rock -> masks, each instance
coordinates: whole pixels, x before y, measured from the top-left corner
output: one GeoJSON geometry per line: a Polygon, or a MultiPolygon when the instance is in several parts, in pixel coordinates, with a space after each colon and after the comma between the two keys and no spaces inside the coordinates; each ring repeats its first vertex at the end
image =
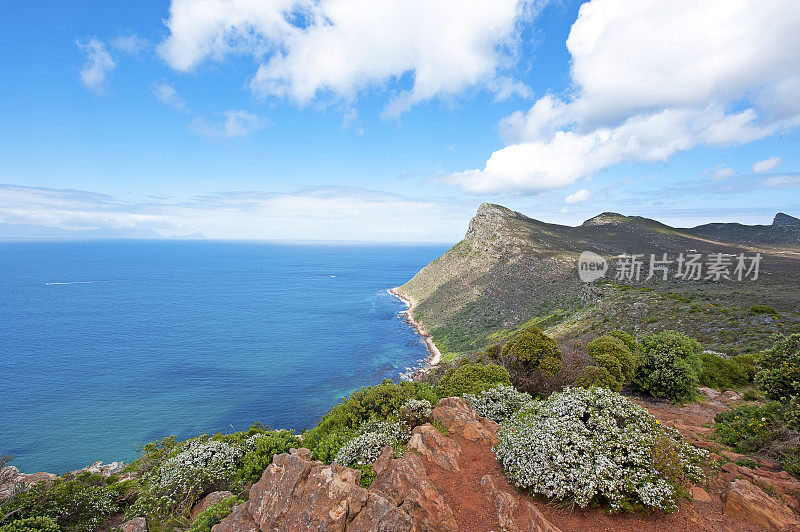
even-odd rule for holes
{"type": "Polygon", "coordinates": [[[122,532],[147,532],[147,525],[145,517],[138,517],[122,523],[119,527],[122,532]]]}
{"type": "Polygon", "coordinates": [[[2,483],[0,483],[0,500],[7,498],[21,490],[26,490],[31,486],[41,481],[51,481],[60,477],[51,473],[41,472],[30,474],[20,473],[16,467],[12,466],[6,466],[2,468],[3,478],[2,483]]]}
{"type": "Polygon", "coordinates": [[[750,457],[730,451],[726,450],[722,450],[718,453],[730,460],[736,462],[734,461],[746,460],[750,457]]]}
{"type": "Polygon", "coordinates": [[[732,390],[728,390],[720,395],[720,400],[727,402],[733,402],[742,400],[742,395],[732,390]]]}
{"type": "Polygon", "coordinates": [[[405,453],[400,459],[392,459],[392,448],[386,447],[373,465],[373,472],[377,475],[369,490],[383,496],[412,517],[416,530],[423,531],[454,532],[458,530],[454,515],[442,496],[428,477],[421,458],[412,452],[405,453]]]}
{"type": "Polygon", "coordinates": [[[465,399],[457,397],[449,397],[439,401],[431,414],[434,419],[439,422],[447,429],[449,433],[458,435],[470,441],[478,441],[493,445],[497,443],[497,432],[491,430],[492,424],[483,422],[484,418],[480,418],[465,399]]]}
{"type": "Polygon", "coordinates": [[[251,487],[248,502],[235,506],[231,514],[213,528],[213,532],[256,532],[260,530],[274,530],[374,531],[393,532],[433,530],[456,531],[452,512],[427,478],[419,457],[412,452],[394,461],[391,448],[386,448],[374,468],[377,477],[369,491],[360,486],[361,472],[352,469],[311,460],[311,453],[306,449],[297,449],[288,454],[277,454],[258,482],[251,487]]]}
{"type": "Polygon", "coordinates": [[[458,458],[460,451],[460,446],[453,440],[445,436],[434,427],[427,423],[417,427],[412,432],[412,436],[408,443],[408,448],[416,451],[431,462],[435,463],[444,468],[453,471],[460,471],[458,463],[458,458]]]}
{"type": "Polygon", "coordinates": [[[800,525],[800,522],[789,507],[776,499],[766,494],[749,481],[741,479],[730,482],[724,512],[734,518],[740,518],[754,524],[773,529],[782,530],[791,526],[800,525]]]}
{"type": "Polygon", "coordinates": [[[87,472],[91,474],[98,474],[104,477],[108,477],[112,475],[121,473],[125,469],[125,464],[121,462],[114,462],[104,465],[100,460],[82,469],[71,472],[76,475],[87,472]]]}
{"type": "Polygon", "coordinates": [[[696,388],[709,400],[713,400],[720,396],[720,392],[717,390],[712,388],[706,387],[700,387],[696,388]]]}
{"type": "Polygon", "coordinates": [[[711,503],[712,499],[708,492],[701,488],[697,486],[690,487],[690,494],[693,500],[701,502],[711,503]]]}
{"type": "Polygon", "coordinates": [[[209,494],[204,497],[197,503],[193,507],[190,514],[190,520],[194,521],[202,512],[220,502],[234,496],[230,491],[217,491],[209,494]]]}
{"type": "Polygon", "coordinates": [[[481,478],[481,486],[487,498],[494,506],[496,510],[501,530],[505,532],[560,532],[560,529],[550,523],[535,507],[528,499],[522,499],[509,492],[501,490],[491,476],[487,474],[481,478]]]}

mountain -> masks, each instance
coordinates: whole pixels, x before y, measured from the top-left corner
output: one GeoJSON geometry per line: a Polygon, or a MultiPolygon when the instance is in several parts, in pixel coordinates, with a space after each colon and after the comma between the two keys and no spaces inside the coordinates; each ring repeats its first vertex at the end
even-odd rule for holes
{"type": "MultiPolygon", "coordinates": [[[[738,224],[709,224],[689,229],[674,228],[652,219],[608,212],[597,215],[576,227],[545,223],[498,205],[483,203],[470,222],[465,237],[398,289],[415,301],[413,316],[432,336],[440,351],[454,353],[480,349],[499,341],[523,326],[535,324],[565,338],[576,338],[600,322],[647,329],[680,325],[681,320],[699,324],[699,337],[707,337],[720,349],[734,349],[733,342],[720,328],[720,318],[731,324],[749,313],[752,306],[765,305],[784,310],[800,309],[797,287],[800,283],[800,246],[793,246],[800,232],[796,219],[780,212],[772,226],[749,226],[738,224]],[[757,251],[762,253],[760,280],[736,282],[687,281],[680,279],[617,282],[611,273],[591,284],[581,283],[577,269],[578,256],[586,250],[610,258],[624,253],[676,257],[680,253],[752,255],[757,251]],[[730,315],[720,316],[711,306],[722,308],[730,315]],[[631,313],[632,305],[637,305],[642,311],[631,313]],[[743,282],[754,282],[752,286],[743,287],[743,282]]],[[[770,323],[752,336],[753,346],[765,341],[762,334],[782,331],[781,326],[770,323]]],[[[742,324],[741,337],[747,339],[749,327],[742,324]]],[[[749,348],[747,341],[739,349],[749,348]]]]}
{"type": "Polygon", "coordinates": [[[771,225],[744,225],[736,223],[711,223],[684,230],[688,233],[705,238],[748,245],[759,244],[780,244],[796,245],[800,244],[800,219],[788,215],[784,213],[777,213],[771,225]]]}

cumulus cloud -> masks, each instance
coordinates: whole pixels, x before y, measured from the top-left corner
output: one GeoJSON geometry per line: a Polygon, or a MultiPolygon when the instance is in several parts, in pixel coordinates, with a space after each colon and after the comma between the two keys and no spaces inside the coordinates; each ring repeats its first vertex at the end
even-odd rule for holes
{"type": "Polygon", "coordinates": [[[585,189],[581,189],[572,194],[566,196],[565,201],[568,204],[573,204],[583,202],[589,199],[591,195],[590,191],[585,189]]]}
{"type": "Polygon", "coordinates": [[[510,59],[519,39],[517,23],[530,19],[545,1],[517,0],[475,0],[468,2],[457,0],[391,0],[379,2],[360,0],[279,0],[271,2],[255,2],[251,0],[207,0],[200,4],[194,0],[172,0],[167,24],[170,34],[158,47],[159,53],[169,65],[178,70],[191,71],[205,60],[220,60],[230,54],[250,54],[262,61],[249,85],[256,94],[290,98],[301,105],[325,97],[348,101],[367,88],[395,83],[406,75],[411,75],[412,87],[397,94],[384,110],[385,117],[396,117],[418,103],[436,98],[448,98],[476,85],[486,88],[500,98],[526,93],[528,89],[508,74],[510,59]]]}
{"type": "Polygon", "coordinates": [[[220,120],[209,120],[202,118],[196,118],[189,125],[189,129],[198,134],[211,138],[217,139],[243,137],[259,131],[268,125],[269,121],[264,117],[256,115],[244,110],[231,110],[223,113],[224,118],[220,120]]]}
{"type": "Polygon", "coordinates": [[[182,111],[186,111],[188,108],[185,101],[176,90],[172,84],[166,81],[157,81],[153,83],[153,93],[160,102],[177,110],[182,111]]]}
{"type": "Polygon", "coordinates": [[[781,157],[772,157],[767,159],[754,163],[752,169],[753,173],[759,173],[769,171],[782,164],[783,160],[781,157]]]}
{"type": "Polygon", "coordinates": [[[102,93],[106,86],[108,77],[116,66],[116,63],[109,52],[105,44],[100,40],[96,38],[90,38],[76,43],[86,58],[80,72],[80,79],[83,85],[90,91],[96,94],[102,93]]]}
{"type": "Polygon", "coordinates": [[[321,187],[286,193],[274,193],[257,191],[225,192],[194,197],[183,201],[123,202],[111,196],[84,191],[51,189],[0,184],[0,224],[25,224],[74,230],[115,229],[154,231],[163,236],[201,233],[210,238],[409,241],[454,241],[461,237],[475,206],[417,199],[355,187],[321,187]],[[415,219],[414,225],[396,222],[407,217],[415,219]]]}
{"type": "Polygon", "coordinates": [[[544,95],[529,110],[514,113],[500,123],[501,134],[509,145],[492,154],[484,168],[452,174],[447,180],[475,193],[533,193],[566,186],[621,162],[666,162],[674,154],[700,145],[727,146],[750,142],[800,125],[800,98],[794,89],[800,87],[800,25],[800,12],[791,0],[769,2],[714,0],[698,3],[687,0],[665,3],[658,0],[593,0],[582,5],[566,44],[572,58],[571,68],[572,88],[568,96],[544,95]]]}

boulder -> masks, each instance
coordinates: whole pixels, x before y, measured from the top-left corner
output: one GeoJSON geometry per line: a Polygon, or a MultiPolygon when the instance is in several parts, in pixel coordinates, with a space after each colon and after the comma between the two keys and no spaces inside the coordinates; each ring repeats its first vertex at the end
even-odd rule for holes
{"type": "Polygon", "coordinates": [[[98,474],[104,477],[108,477],[112,475],[121,473],[125,469],[125,464],[121,462],[113,462],[105,465],[100,461],[98,461],[89,466],[72,472],[77,475],[86,472],[93,474],[98,474]]]}
{"type": "Polygon", "coordinates": [[[728,390],[720,395],[720,399],[725,402],[732,402],[739,401],[743,398],[742,394],[732,390],[728,390]]]}
{"type": "Polygon", "coordinates": [[[369,490],[383,496],[411,517],[417,531],[457,532],[458,528],[453,512],[427,475],[422,459],[413,452],[408,452],[398,459],[392,458],[393,450],[387,446],[372,466],[376,477],[369,490]]]}
{"type": "Polygon", "coordinates": [[[419,457],[412,452],[397,460],[392,458],[392,449],[387,447],[375,465],[376,478],[370,490],[360,487],[361,472],[334,464],[328,465],[310,459],[312,454],[306,449],[292,450],[290,454],[277,454],[258,482],[251,487],[248,502],[233,507],[233,512],[211,530],[215,532],[253,532],[270,530],[325,531],[374,531],[393,532],[433,530],[442,531],[456,530],[452,512],[427,478],[419,457]]]}
{"type": "Polygon", "coordinates": [[[690,494],[692,499],[700,502],[711,503],[712,499],[708,492],[702,488],[698,486],[694,486],[690,488],[690,494]]]}
{"type": "Polygon", "coordinates": [[[479,416],[465,399],[457,397],[449,397],[439,401],[432,412],[432,417],[443,425],[451,434],[455,434],[471,441],[477,441],[491,445],[497,444],[497,433],[496,428],[497,424],[479,416]]]}
{"type": "Polygon", "coordinates": [[[445,436],[434,427],[427,423],[415,428],[408,443],[408,448],[414,450],[428,460],[444,468],[455,472],[460,471],[458,463],[458,458],[460,451],[460,446],[453,440],[445,436]]]}
{"type": "Polygon", "coordinates": [[[118,528],[123,532],[147,532],[147,525],[145,517],[139,517],[123,522],[118,528]]]}
{"type": "Polygon", "coordinates": [[[724,512],[734,518],[739,518],[760,526],[770,529],[783,530],[789,527],[800,525],[800,522],[790,508],[785,504],[766,494],[752,483],[743,479],[736,479],[729,484],[724,512]]]}
{"type": "Polygon", "coordinates": [[[721,393],[717,390],[712,388],[706,387],[697,387],[698,391],[702,393],[707,399],[712,400],[716,399],[721,393]]]}
{"type": "Polygon", "coordinates": [[[233,496],[233,494],[229,491],[217,491],[209,494],[204,497],[198,502],[193,507],[190,514],[190,520],[193,521],[204,511],[213,506],[233,496]]]}
{"type": "Polygon", "coordinates": [[[560,532],[559,528],[549,522],[527,498],[522,498],[515,494],[501,489],[491,476],[487,474],[481,478],[481,487],[488,500],[495,507],[501,530],[505,532],[560,532]]]}

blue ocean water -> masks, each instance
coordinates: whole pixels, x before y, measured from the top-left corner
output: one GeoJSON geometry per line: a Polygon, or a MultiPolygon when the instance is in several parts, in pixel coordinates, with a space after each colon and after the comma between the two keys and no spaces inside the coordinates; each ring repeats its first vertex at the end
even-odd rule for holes
{"type": "Polygon", "coordinates": [[[14,454],[13,464],[25,472],[74,470],[99,459],[105,462],[135,458],[135,444],[168,436],[189,437],[204,431],[242,430],[256,420],[273,427],[300,430],[314,425],[340,398],[359,387],[394,377],[427,355],[423,342],[397,314],[405,307],[385,290],[403,283],[447,248],[443,246],[343,245],[296,245],[248,242],[123,240],[119,241],[80,241],[0,242],[0,453],[14,454]]]}

